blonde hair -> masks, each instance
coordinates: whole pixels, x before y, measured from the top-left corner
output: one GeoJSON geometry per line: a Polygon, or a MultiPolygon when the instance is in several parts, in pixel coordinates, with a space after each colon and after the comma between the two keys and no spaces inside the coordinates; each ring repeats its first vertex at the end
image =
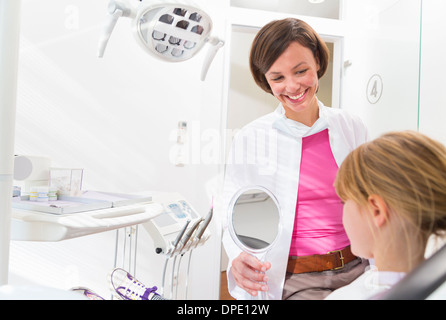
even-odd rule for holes
{"type": "Polygon", "coordinates": [[[370,195],[375,194],[380,196],[389,208],[416,227],[419,232],[418,236],[424,241],[432,234],[441,236],[446,229],[446,148],[438,142],[422,134],[411,131],[387,133],[372,141],[362,145],[349,154],[340,167],[335,183],[336,192],[343,201],[351,200],[362,206],[366,207],[370,195]]]}

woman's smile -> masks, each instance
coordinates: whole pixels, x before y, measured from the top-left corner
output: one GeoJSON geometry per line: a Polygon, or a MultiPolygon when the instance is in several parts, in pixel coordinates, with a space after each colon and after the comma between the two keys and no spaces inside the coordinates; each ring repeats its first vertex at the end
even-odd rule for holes
{"type": "Polygon", "coordinates": [[[291,103],[298,103],[304,100],[308,91],[308,89],[301,93],[293,96],[294,95],[286,95],[286,96],[291,103]]]}

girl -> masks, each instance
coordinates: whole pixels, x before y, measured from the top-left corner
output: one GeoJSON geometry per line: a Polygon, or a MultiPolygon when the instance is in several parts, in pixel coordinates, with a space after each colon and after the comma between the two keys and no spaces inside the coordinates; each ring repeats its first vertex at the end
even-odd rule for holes
{"type": "Polygon", "coordinates": [[[388,289],[424,260],[425,251],[428,239],[432,235],[441,235],[446,229],[446,148],[439,143],[417,132],[405,131],[386,134],[371,142],[364,144],[349,154],[340,167],[335,183],[337,193],[344,202],[343,221],[354,254],[363,258],[374,259],[375,266],[349,285],[333,292],[327,299],[368,299],[388,289]]]}

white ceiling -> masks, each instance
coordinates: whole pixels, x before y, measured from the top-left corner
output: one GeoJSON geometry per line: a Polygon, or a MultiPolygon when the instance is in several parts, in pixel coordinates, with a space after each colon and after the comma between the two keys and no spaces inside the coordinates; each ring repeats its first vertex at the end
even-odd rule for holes
{"type": "Polygon", "coordinates": [[[340,5],[341,0],[326,0],[320,3],[311,3],[310,0],[231,0],[231,6],[246,8],[258,9],[271,11],[282,12],[299,15],[311,16],[324,18],[339,19],[340,5]]]}

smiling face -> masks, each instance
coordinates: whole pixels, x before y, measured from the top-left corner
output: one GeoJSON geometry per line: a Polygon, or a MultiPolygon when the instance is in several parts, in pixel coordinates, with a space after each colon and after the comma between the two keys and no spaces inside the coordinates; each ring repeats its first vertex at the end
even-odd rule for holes
{"type": "Polygon", "coordinates": [[[282,104],[285,109],[285,115],[290,119],[301,122],[307,125],[311,125],[317,120],[318,114],[318,107],[316,95],[318,87],[318,75],[319,65],[310,49],[303,46],[297,42],[292,42],[287,48],[272,65],[270,69],[265,73],[265,77],[271,88],[273,94],[282,104]]]}

